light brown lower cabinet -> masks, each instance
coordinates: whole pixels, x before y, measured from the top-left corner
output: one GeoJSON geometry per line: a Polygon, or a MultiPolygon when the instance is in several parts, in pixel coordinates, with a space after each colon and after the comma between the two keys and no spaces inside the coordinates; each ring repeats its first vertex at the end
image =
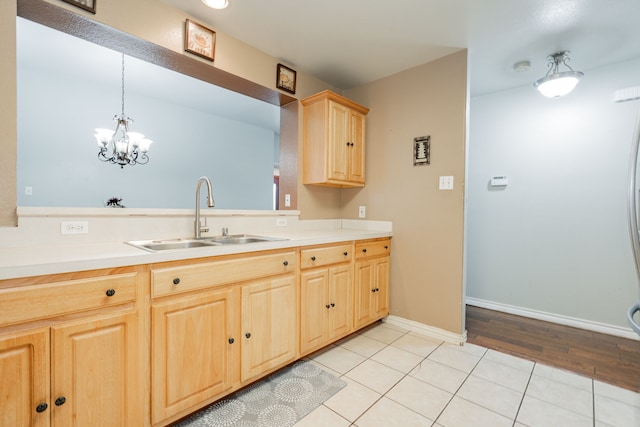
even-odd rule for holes
{"type": "Polygon", "coordinates": [[[151,411],[152,425],[165,425],[277,368],[295,360],[297,356],[298,283],[297,278],[297,252],[289,250],[257,253],[250,255],[213,258],[191,262],[169,263],[152,268],[152,294],[157,296],[151,306],[151,411]]]}
{"type": "Polygon", "coordinates": [[[297,288],[294,274],[283,277],[259,280],[242,285],[242,332],[241,379],[243,383],[263,373],[292,361],[296,358],[297,340],[297,288]]]}
{"type": "Polygon", "coordinates": [[[305,265],[305,258],[313,258],[315,263],[323,265],[321,261],[325,253],[329,259],[338,261],[343,263],[304,270],[301,274],[301,285],[300,348],[301,354],[305,354],[322,347],[337,339],[346,335],[352,331],[353,301],[353,277],[351,259],[352,246],[339,246],[332,248],[323,248],[319,251],[303,251],[301,264],[305,265]],[[338,253],[336,257],[331,257],[331,251],[338,253]]]}
{"type": "Polygon", "coordinates": [[[232,286],[195,295],[179,297],[152,305],[151,323],[152,327],[152,388],[152,420],[155,424],[199,403],[222,393],[231,388],[239,382],[239,362],[240,352],[238,299],[240,291],[232,286]]]}
{"type": "Polygon", "coordinates": [[[103,426],[144,425],[148,417],[145,413],[147,382],[144,377],[146,349],[136,300],[147,281],[137,268],[122,268],[4,280],[0,281],[0,427],[45,426],[103,426]]]}
{"type": "Polygon", "coordinates": [[[140,382],[140,369],[138,362],[138,322],[137,313],[108,315],[47,328],[41,328],[0,338],[0,426],[103,426],[144,425],[140,382]]]}
{"type": "Polygon", "coordinates": [[[390,250],[390,239],[358,243],[355,249],[356,256],[355,273],[354,328],[360,328],[389,314],[389,300],[390,260],[389,256],[390,250]]]}
{"type": "Polygon", "coordinates": [[[68,273],[58,275],[0,280],[0,427],[96,426],[101,427],[167,425],[295,360],[387,315],[389,310],[389,239],[371,240],[180,261],[141,266],[68,273]]]}
{"type": "Polygon", "coordinates": [[[0,338],[0,426],[33,427],[49,426],[51,410],[47,411],[50,404],[50,361],[49,328],[42,328],[0,338]]]}

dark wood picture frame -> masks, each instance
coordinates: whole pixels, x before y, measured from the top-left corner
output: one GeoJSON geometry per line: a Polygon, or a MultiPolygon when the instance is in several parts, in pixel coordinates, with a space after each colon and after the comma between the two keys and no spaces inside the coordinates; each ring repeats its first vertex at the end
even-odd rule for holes
{"type": "Polygon", "coordinates": [[[215,53],[216,32],[187,18],[185,24],[184,49],[186,51],[206,59],[210,61],[214,61],[215,53]]]}
{"type": "Polygon", "coordinates": [[[67,3],[75,6],[90,12],[94,14],[96,13],[96,4],[97,0],[61,0],[67,3]]]}
{"type": "Polygon", "coordinates": [[[277,64],[277,73],[276,88],[283,90],[290,93],[295,94],[296,88],[296,75],[297,75],[296,71],[292,69],[281,64],[277,64]]]}

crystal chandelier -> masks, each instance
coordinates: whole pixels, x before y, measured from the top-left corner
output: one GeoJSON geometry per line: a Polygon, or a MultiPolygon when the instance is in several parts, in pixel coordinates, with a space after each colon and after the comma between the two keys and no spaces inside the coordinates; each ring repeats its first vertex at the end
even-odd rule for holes
{"type": "Polygon", "coordinates": [[[557,98],[566,95],[572,91],[578,83],[584,74],[578,71],[575,71],[565,62],[570,60],[568,51],[561,51],[548,56],[549,64],[549,69],[546,76],[536,81],[533,86],[543,95],[552,98],[557,98]],[[568,71],[559,72],[559,67],[561,64],[568,68],[568,71]]]}
{"type": "Polygon", "coordinates": [[[122,55],[122,107],[121,114],[114,116],[113,120],[117,123],[115,131],[109,129],[99,128],[95,129],[95,136],[100,150],[97,157],[102,161],[120,165],[122,169],[126,165],[144,164],[148,163],[149,159],[147,153],[153,141],[145,138],[143,134],[129,131],[129,124],[134,121],[126,116],[124,110],[125,95],[124,88],[124,75],[125,71],[124,62],[124,52],[122,55]]]}

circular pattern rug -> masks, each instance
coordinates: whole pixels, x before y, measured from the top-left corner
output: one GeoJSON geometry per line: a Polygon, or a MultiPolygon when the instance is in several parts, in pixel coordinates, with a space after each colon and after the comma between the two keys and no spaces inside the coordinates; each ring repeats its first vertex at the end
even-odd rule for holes
{"type": "Polygon", "coordinates": [[[302,360],[280,370],[268,377],[257,382],[198,411],[175,425],[181,427],[286,427],[291,426],[316,408],[345,386],[345,382],[326,372],[310,362],[302,360]]]}

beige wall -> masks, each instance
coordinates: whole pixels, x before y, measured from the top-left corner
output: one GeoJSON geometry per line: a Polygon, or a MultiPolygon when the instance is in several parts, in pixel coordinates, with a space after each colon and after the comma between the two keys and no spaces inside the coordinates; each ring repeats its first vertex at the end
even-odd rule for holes
{"type": "Polygon", "coordinates": [[[368,219],[393,221],[391,273],[391,314],[456,333],[464,332],[463,311],[463,216],[465,165],[465,142],[467,90],[467,51],[463,50],[436,61],[431,62],[346,92],[347,97],[370,108],[367,118],[366,186],[362,189],[343,190],[342,218],[357,218],[359,205],[366,205],[368,219]],[[431,135],[431,164],[427,166],[413,166],[412,157],[413,137],[431,135]],[[438,183],[440,175],[453,175],[455,179],[454,191],[438,191],[438,183]]]}
{"type": "Polygon", "coordinates": [[[0,6],[0,53],[3,59],[0,63],[0,99],[4,105],[0,109],[0,163],[0,226],[10,226],[15,225],[16,179],[16,126],[17,122],[16,111],[16,40],[15,36],[16,28],[15,18],[16,14],[16,1],[1,1],[0,6]]]}

